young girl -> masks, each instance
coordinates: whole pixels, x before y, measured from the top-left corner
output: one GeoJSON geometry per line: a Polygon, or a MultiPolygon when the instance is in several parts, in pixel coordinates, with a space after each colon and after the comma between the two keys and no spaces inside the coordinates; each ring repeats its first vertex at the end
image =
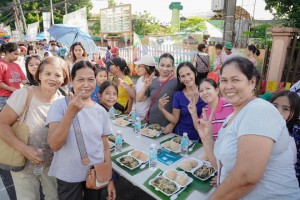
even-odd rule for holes
{"type": "Polygon", "coordinates": [[[28,56],[25,62],[25,66],[27,78],[29,82],[29,85],[33,85],[37,86],[38,84],[36,80],[34,78],[35,75],[38,67],[41,62],[42,59],[41,58],[39,55],[33,55],[29,57],[28,56]]]}
{"type": "Polygon", "coordinates": [[[104,63],[102,61],[99,53],[97,52],[98,53],[93,53],[93,58],[92,63],[97,64],[101,67],[105,67],[104,63]]]}
{"type": "MultiPolygon", "coordinates": [[[[286,121],[289,132],[292,133],[293,126],[297,123],[300,113],[300,98],[297,94],[297,93],[286,90],[282,90],[284,91],[277,92],[272,98],[270,102],[275,106],[286,121]]],[[[291,135],[290,140],[290,145],[293,149],[293,150],[295,157],[295,163],[296,175],[298,179],[299,184],[300,186],[300,143],[299,136],[294,135],[295,141],[291,135]],[[296,146],[295,144],[296,141],[296,146]]]]}
{"type": "Polygon", "coordinates": [[[118,95],[118,89],[116,85],[112,82],[107,80],[103,82],[100,87],[99,98],[100,96],[100,105],[104,107],[108,112],[110,110],[117,101],[118,95]]]}
{"type": "Polygon", "coordinates": [[[81,43],[79,42],[75,42],[75,44],[74,42],[70,48],[72,58],[71,59],[71,63],[74,64],[79,61],[84,60],[88,60],[87,55],[87,53],[85,49],[81,43]]]}
{"type": "Polygon", "coordinates": [[[92,100],[97,103],[99,103],[99,99],[98,96],[100,89],[101,84],[106,80],[108,79],[108,75],[106,69],[107,68],[96,68],[96,86],[95,90],[91,96],[92,100]]]}

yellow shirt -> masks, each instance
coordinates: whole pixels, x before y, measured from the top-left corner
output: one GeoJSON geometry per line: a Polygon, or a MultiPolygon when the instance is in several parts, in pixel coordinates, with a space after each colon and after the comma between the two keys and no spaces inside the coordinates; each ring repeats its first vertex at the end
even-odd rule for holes
{"type": "MultiPolygon", "coordinates": [[[[120,86],[118,86],[118,97],[117,102],[123,106],[125,108],[127,103],[129,99],[129,97],[126,90],[120,86]]],[[[130,86],[134,85],[133,84],[132,80],[127,76],[125,76],[123,80],[124,81],[130,86]]]]}

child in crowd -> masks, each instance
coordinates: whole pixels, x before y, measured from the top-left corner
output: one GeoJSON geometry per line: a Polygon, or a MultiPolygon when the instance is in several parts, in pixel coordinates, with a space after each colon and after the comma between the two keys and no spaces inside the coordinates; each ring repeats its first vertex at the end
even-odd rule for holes
{"type": "Polygon", "coordinates": [[[108,79],[108,74],[106,70],[106,68],[98,67],[100,68],[96,68],[96,86],[95,90],[91,96],[92,100],[97,103],[99,103],[99,99],[98,96],[100,89],[101,84],[106,80],[108,79]]]}
{"type": "Polygon", "coordinates": [[[101,61],[101,57],[99,53],[97,52],[95,53],[93,53],[93,58],[92,63],[97,64],[101,67],[105,67],[105,66],[102,60],[101,61]]]}
{"type": "MultiPolygon", "coordinates": [[[[275,106],[286,121],[288,130],[290,134],[292,134],[293,128],[294,126],[297,122],[299,118],[300,112],[300,98],[297,94],[297,93],[286,90],[284,90],[277,93],[275,93],[270,102],[275,106]]],[[[296,175],[298,179],[299,185],[300,187],[300,138],[298,135],[294,135],[294,139],[291,135],[290,139],[289,147],[293,148],[293,153],[294,151],[295,158],[294,162],[295,162],[296,175]]]]}
{"type": "Polygon", "coordinates": [[[25,62],[26,75],[29,82],[29,85],[33,85],[37,86],[38,84],[36,80],[34,78],[38,67],[42,60],[40,56],[38,55],[33,55],[29,57],[28,56],[25,62]]]}
{"type": "Polygon", "coordinates": [[[112,82],[108,80],[107,80],[103,82],[100,87],[99,98],[100,96],[100,105],[104,107],[107,111],[109,111],[117,101],[118,95],[118,89],[116,85],[112,82]]]}

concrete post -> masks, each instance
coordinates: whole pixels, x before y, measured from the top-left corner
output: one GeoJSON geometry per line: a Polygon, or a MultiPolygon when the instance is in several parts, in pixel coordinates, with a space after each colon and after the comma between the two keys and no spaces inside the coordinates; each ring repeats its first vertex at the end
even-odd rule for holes
{"type": "Polygon", "coordinates": [[[282,74],[284,67],[285,62],[287,53],[287,49],[290,45],[292,35],[293,36],[300,31],[299,29],[288,27],[283,27],[279,28],[272,28],[270,29],[272,37],[272,45],[270,58],[269,62],[269,66],[266,79],[268,81],[276,81],[278,84],[281,80],[282,74]]]}

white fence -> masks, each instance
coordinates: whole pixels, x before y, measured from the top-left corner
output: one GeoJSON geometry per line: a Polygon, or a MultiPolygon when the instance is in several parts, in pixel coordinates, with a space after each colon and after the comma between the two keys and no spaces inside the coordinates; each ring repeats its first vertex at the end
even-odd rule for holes
{"type": "MultiPolygon", "coordinates": [[[[135,48],[132,46],[121,48],[119,50],[119,55],[120,57],[125,59],[128,64],[134,63],[133,62],[134,52],[136,49],[136,56],[138,61],[142,56],[147,55],[151,55],[158,61],[159,58],[161,54],[165,53],[169,53],[173,55],[175,60],[176,67],[179,63],[188,61],[191,62],[196,54],[197,54],[197,51],[193,51],[188,49],[184,49],[180,47],[176,46],[166,45],[148,46],[142,45],[144,46],[138,46],[135,48]]],[[[100,47],[100,53],[102,57],[105,56],[106,52],[106,48],[104,47],[100,47]]]]}

